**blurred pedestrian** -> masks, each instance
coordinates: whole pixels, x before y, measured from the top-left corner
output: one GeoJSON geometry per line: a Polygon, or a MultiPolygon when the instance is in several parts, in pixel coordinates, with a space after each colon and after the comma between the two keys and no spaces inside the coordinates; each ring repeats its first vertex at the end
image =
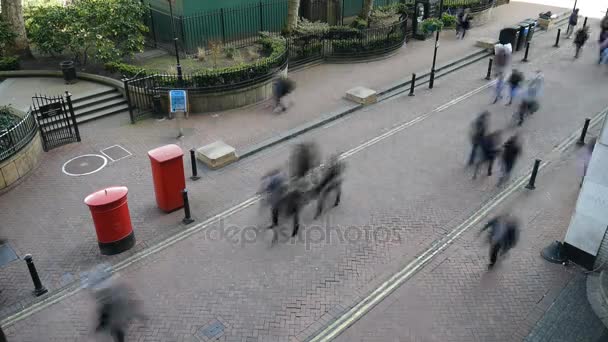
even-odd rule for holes
{"type": "Polygon", "coordinates": [[[599,45],[599,53],[600,57],[597,64],[602,63],[602,57],[603,53],[608,47],[608,16],[607,16],[602,19],[601,24],[601,29],[598,41],[599,45]]]}
{"type": "Polygon", "coordinates": [[[279,169],[277,169],[272,171],[266,175],[262,179],[262,188],[259,193],[265,193],[265,203],[270,207],[271,211],[271,220],[272,222],[270,228],[274,227],[278,224],[279,210],[279,204],[281,200],[286,192],[286,186],[285,179],[279,169]]]}
{"type": "Polygon", "coordinates": [[[469,9],[467,8],[460,12],[457,17],[457,28],[459,29],[457,35],[457,39],[464,39],[465,36],[467,31],[470,27],[470,18],[469,9]]]}
{"type": "Polygon", "coordinates": [[[99,333],[103,332],[108,334],[113,338],[115,342],[121,342],[125,341],[126,331],[131,321],[135,319],[139,319],[143,320],[147,318],[141,313],[139,301],[135,300],[131,290],[126,286],[122,284],[118,284],[97,290],[95,294],[98,306],[98,323],[95,331],[99,333]]]}
{"type": "Polygon", "coordinates": [[[282,99],[287,95],[291,93],[295,88],[294,82],[286,77],[280,77],[274,82],[273,87],[273,93],[275,104],[274,112],[282,112],[286,111],[288,107],[282,103],[282,99]]]}
{"type": "Polygon", "coordinates": [[[512,47],[510,43],[506,44],[496,44],[494,48],[494,69],[496,76],[501,74],[506,75],[506,74],[511,63],[512,55],[512,47]]]}
{"type": "Polygon", "coordinates": [[[530,81],[527,86],[525,92],[524,90],[523,96],[518,112],[518,124],[520,127],[523,123],[526,116],[533,114],[541,107],[539,101],[544,89],[544,77],[541,71],[537,70],[535,75],[530,81]]]}
{"type": "Polygon", "coordinates": [[[571,14],[569,18],[569,23],[566,34],[566,38],[569,39],[574,31],[576,26],[577,26],[579,9],[575,8],[571,14]]]}
{"type": "Polygon", "coordinates": [[[489,229],[488,242],[490,245],[490,261],[487,269],[492,269],[496,262],[499,254],[502,250],[502,255],[506,254],[507,252],[517,244],[519,237],[519,221],[514,217],[502,214],[497,216],[489,221],[481,230],[480,233],[484,232],[485,230],[489,229]]]}
{"type": "Polygon", "coordinates": [[[492,170],[494,162],[499,151],[498,147],[500,143],[500,131],[496,131],[483,137],[480,142],[481,152],[481,157],[475,164],[473,179],[476,179],[479,169],[484,163],[488,165],[487,171],[487,175],[490,176],[492,175],[492,170]]]}
{"type": "Polygon", "coordinates": [[[600,54],[600,64],[608,64],[608,31],[605,39],[601,42],[599,46],[600,54]]]}
{"type": "Polygon", "coordinates": [[[582,163],[582,175],[580,185],[581,188],[587,172],[588,168],[596,142],[596,138],[592,138],[587,145],[583,148],[582,163]]]}
{"type": "Polygon", "coordinates": [[[470,129],[471,149],[470,155],[467,164],[469,166],[473,165],[477,158],[480,152],[478,151],[481,147],[482,141],[487,132],[490,112],[486,110],[480,114],[478,116],[473,122],[470,129]]]}
{"type": "Polygon", "coordinates": [[[291,177],[298,178],[304,177],[306,175],[314,168],[320,165],[319,155],[317,146],[313,143],[298,143],[293,149],[290,157],[291,177]]]}
{"type": "Polygon", "coordinates": [[[579,58],[580,52],[589,37],[589,27],[587,26],[582,27],[584,28],[579,29],[576,33],[574,41],[574,43],[576,50],[575,54],[575,58],[579,58]]]}
{"type": "Polygon", "coordinates": [[[517,134],[515,134],[504,143],[502,152],[501,156],[502,164],[502,169],[503,173],[500,179],[498,184],[499,186],[503,184],[508,181],[511,175],[514,166],[516,162],[522,151],[521,145],[517,134]]]}
{"type": "Polygon", "coordinates": [[[510,90],[509,95],[509,100],[508,105],[511,105],[519,90],[520,90],[520,86],[524,79],[524,75],[519,70],[515,69],[514,69],[511,74],[508,81],[509,83],[510,90]]]}
{"type": "Polygon", "coordinates": [[[329,161],[320,181],[315,190],[315,194],[317,197],[317,211],[315,217],[315,219],[321,215],[323,210],[325,200],[328,194],[334,191],[336,192],[336,198],[334,203],[334,207],[338,206],[341,198],[342,176],[345,168],[344,163],[340,161],[339,156],[335,154],[329,161]]]}

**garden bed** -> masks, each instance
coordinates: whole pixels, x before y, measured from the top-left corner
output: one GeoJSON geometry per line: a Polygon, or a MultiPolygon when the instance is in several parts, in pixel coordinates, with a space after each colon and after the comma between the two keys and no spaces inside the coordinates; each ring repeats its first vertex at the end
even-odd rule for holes
{"type": "Polygon", "coordinates": [[[0,132],[2,132],[11,128],[19,122],[21,118],[18,116],[12,113],[7,106],[4,106],[0,107],[0,132]]]}

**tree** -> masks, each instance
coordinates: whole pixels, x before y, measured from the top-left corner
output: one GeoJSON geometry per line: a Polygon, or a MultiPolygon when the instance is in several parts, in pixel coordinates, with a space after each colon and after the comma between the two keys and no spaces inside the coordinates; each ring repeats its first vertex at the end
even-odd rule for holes
{"type": "Polygon", "coordinates": [[[287,32],[291,32],[295,29],[297,28],[299,14],[300,0],[289,0],[288,7],[287,28],[287,32]]]}
{"type": "Polygon", "coordinates": [[[4,20],[14,35],[12,42],[8,47],[9,52],[25,56],[30,56],[31,54],[25,27],[23,12],[22,0],[1,0],[1,14],[4,20]]]}
{"type": "Polygon", "coordinates": [[[364,1],[361,13],[360,13],[359,17],[367,21],[368,20],[374,5],[374,0],[364,0],[364,1]]]}

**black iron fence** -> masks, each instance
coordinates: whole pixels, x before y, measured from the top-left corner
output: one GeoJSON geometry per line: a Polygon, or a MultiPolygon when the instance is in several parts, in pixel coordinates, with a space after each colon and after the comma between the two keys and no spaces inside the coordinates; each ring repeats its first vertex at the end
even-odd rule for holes
{"type": "Polygon", "coordinates": [[[31,110],[27,112],[25,116],[14,125],[8,129],[0,132],[0,162],[5,160],[13,156],[29,143],[35,136],[38,130],[34,113],[31,110]]]}

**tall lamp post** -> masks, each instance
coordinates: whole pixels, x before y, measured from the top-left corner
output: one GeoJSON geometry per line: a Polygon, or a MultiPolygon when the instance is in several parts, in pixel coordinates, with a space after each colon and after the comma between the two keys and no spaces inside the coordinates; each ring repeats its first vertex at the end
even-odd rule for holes
{"type": "Polygon", "coordinates": [[[175,0],[168,0],[169,4],[170,15],[171,19],[172,33],[174,37],[174,43],[176,58],[176,63],[178,82],[178,86],[181,86],[182,84],[183,79],[182,70],[179,57],[178,43],[178,39],[175,32],[174,15],[173,17],[172,2],[175,0]]]}
{"type": "MultiPolygon", "coordinates": [[[[440,30],[438,29],[436,33],[436,38],[435,42],[434,53],[431,71],[430,75],[429,88],[432,89],[434,85],[435,71],[437,53],[439,44],[439,40],[440,30]]],[[[441,16],[443,11],[443,0],[440,0],[439,11],[439,20],[441,20],[441,16]]]]}

